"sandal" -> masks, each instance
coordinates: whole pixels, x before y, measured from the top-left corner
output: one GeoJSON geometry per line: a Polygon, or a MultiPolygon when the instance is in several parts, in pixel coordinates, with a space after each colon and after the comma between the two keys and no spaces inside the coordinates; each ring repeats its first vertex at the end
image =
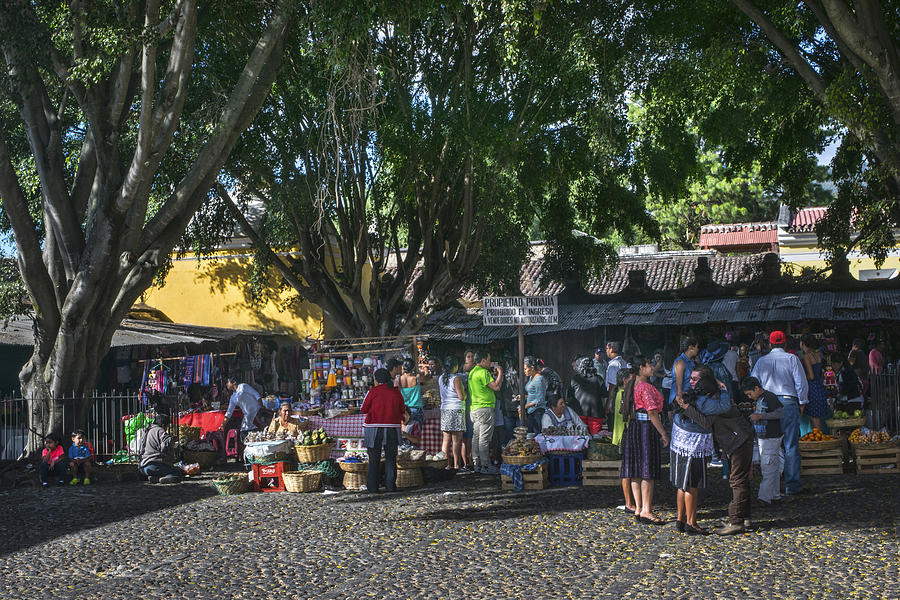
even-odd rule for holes
{"type": "Polygon", "coordinates": [[[661,525],[665,525],[666,521],[657,517],[651,518],[640,516],[639,517],[640,522],[644,524],[661,525]]]}
{"type": "Polygon", "coordinates": [[[707,535],[707,531],[703,529],[694,527],[688,524],[685,524],[685,533],[688,535],[707,535]]]}

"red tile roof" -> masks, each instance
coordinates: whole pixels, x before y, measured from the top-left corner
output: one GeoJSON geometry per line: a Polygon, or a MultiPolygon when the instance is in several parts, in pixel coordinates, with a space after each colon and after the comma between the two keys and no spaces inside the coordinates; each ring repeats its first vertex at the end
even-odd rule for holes
{"type": "Polygon", "coordinates": [[[792,214],[790,223],[787,229],[790,232],[810,232],[814,231],[816,223],[823,219],[827,211],[827,207],[807,207],[799,210],[792,214]]]}
{"type": "Polygon", "coordinates": [[[709,225],[702,226],[698,245],[701,249],[714,248],[729,248],[748,247],[752,249],[768,248],[774,250],[777,246],[778,241],[777,222],[759,222],[757,223],[744,223],[709,225]]]}

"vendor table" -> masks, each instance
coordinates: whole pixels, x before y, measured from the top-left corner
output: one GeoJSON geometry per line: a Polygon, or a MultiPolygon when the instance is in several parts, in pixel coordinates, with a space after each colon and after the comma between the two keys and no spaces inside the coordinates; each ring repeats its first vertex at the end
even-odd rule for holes
{"type": "MultiPolygon", "coordinates": [[[[312,428],[323,428],[329,436],[337,438],[363,438],[363,426],[366,415],[360,414],[327,419],[317,416],[308,417],[312,428]]],[[[441,435],[439,418],[429,418],[427,413],[422,438],[422,447],[428,454],[435,454],[441,450],[442,435],[441,435]]]]}
{"type": "Polygon", "coordinates": [[[578,452],[587,448],[590,440],[590,436],[562,436],[538,434],[534,439],[540,447],[543,453],[558,451],[578,452]]]}
{"type": "MultiPolygon", "coordinates": [[[[225,419],[225,411],[207,411],[205,412],[197,412],[186,414],[179,418],[178,422],[180,426],[201,427],[201,436],[205,436],[208,431],[215,431],[220,428],[225,419]]],[[[232,416],[242,417],[241,410],[235,410],[232,416]]]]}

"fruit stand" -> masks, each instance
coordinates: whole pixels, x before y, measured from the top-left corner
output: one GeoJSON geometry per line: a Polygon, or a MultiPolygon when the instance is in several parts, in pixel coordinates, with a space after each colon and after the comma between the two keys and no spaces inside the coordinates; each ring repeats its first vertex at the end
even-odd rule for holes
{"type": "Polygon", "coordinates": [[[799,442],[799,448],[801,455],[801,474],[806,475],[839,474],[844,473],[844,466],[848,458],[842,446],[842,441],[831,436],[823,433],[817,427],[801,438],[799,442]]]}
{"type": "Polygon", "coordinates": [[[852,447],[857,474],[871,474],[900,473],[900,444],[897,439],[891,439],[890,434],[885,431],[871,431],[858,428],[851,433],[848,439],[852,447]]]}

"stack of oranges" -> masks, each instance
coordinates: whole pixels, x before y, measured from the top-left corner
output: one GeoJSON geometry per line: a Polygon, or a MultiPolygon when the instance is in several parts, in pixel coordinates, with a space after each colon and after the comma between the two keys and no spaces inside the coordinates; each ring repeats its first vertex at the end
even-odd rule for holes
{"type": "Polygon", "coordinates": [[[803,441],[828,441],[836,439],[833,436],[825,434],[820,430],[818,428],[814,428],[811,432],[800,438],[803,441]]]}

